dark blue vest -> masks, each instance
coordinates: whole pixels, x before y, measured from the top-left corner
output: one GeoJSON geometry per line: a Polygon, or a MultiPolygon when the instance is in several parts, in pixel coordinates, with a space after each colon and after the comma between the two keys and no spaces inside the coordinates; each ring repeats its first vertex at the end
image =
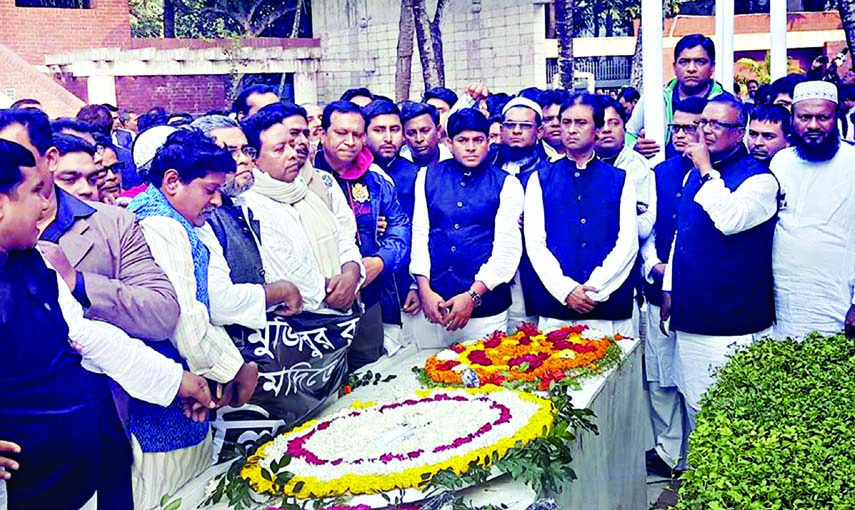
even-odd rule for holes
{"type": "MultiPolygon", "coordinates": [[[[671,329],[683,332],[715,336],[743,335],[758,332],[772,325],[775,316],[772,281],[772,239],[777,216],[753,228],[737,234],[725,235],[716,229],[708,215],[693,199],[702,185],[699,172],[693,168],[687,179],[679,205],[677,231],[673,267],[671,329]]],[[[725,186],[732,191],[750,177],[771,172],[750,155],[741,145],[737,152],[715,166],[721,173],[725,186]]]]}
{"type": "MultiPolygon", "coordinates": [[[[654,170],[655,174],[657,203],[656,222],[654,226],[655,246],[658,259],[667,264],[677,224],[677,218],[678,208],[683,190],[683,181],[686,174],[694,167],[690,159],[681,156],[668,159],[656,166],[654,170]]],[[[645,281],[644,288],[645,296],[650,303],[656,306],[661,306],[662,300],[662,279],[656,278],[652,284],[645,281]]]]}
{"type": "Polygon", "coordinates": [[[392,160],[381,166],[386,173],[392,178],[395,183],[398,201],[412,222],[414,206],[414,195],[415,181],[419,170],[419,166],[399,156],[395,156],[392,160]]]}
{"type": "MultiPolygon", "coordinates": [[[[429,252],[431,263],[430,280],[432,289],[446,299],[469,290],[479,269],[489,258],[492,252],[495,232],[495,220],[505,179],[509,177],[506,173],[486,163],[475,169],[465,168],[454,160],[448,160],[428,168],[425,177],[425,192],[430,225],[429,240],[429,252]]],[[[472,318],[486,317],[502,313],[510,307],[511,301],[509,284],[502,284],[484,295],[482,305],[473,311],[472,318]]]]}
{"type": "MultiPolygon", "coordinates": [[[[559,262],[564,274],[581,283],[587,281],[594,269],[601,265],[616,243],[620,227],[620,202],[626,175],[624,171],[595,159],[583,170],[577,169],[574,162],[566,158],[538,169],[542,192],[547,246],[559,262]]],[[[589,314],[579,314],[549,294],[537,275],[525,266],[520,266],[526,305],[526,313],[563,320],[583,320],[587,319],[620,320],[632,318],[633,278],[629,278],[604,302],[599,303],[589,314]]]]}
{"type": "MultiPolygon", "coordinates": [[[[251,217],[251,210],[249,222],[245,217],[240,206],[234,205],[228,197],[223,197],[224,205],[216,210],[208,221],[223,250],[224,257],[229,265],[231,281],[236,284],[254,284],[261,285],[265,283],[261,256],[255,239],[260,237],[260,229],[259,222],[251,217]]],[[[258,361],[258,357],[253,353],[254,349],[248,344],[248,337],[255,331],[239,325],[228,325],[224,327],[246,361],[258,361]]]]}
{"type": "Polygon", "coordinates": [[[0,438],[18,443],[23,447],[21,454],[3,454],[20,462],[21,467],[8,483],[9,508],[51,508],[77,510],[95,493],[98,475],[98,422],[85,371],[80,364],[81,357],[69,346],[67,325],[59,307],[57,278],[34,250],[10,251],[6,265],[0,268],[0,393],[0,438]]]}

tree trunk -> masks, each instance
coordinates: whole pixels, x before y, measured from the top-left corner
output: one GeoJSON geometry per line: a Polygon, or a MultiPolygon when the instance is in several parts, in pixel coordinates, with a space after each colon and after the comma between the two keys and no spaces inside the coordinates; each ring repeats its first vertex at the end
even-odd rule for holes
{"type": "Polygon", "coordinates": [[[173,0],[163,0],[163,16],[164,38],[175,38],[175,5],[173,4],[173,0]]]}
{"type": "Polygon", "coordinates": [[[432,40],[432,34],[431,23],[426,11],[425,0],[412,0],[413,11],[417,42],[419,50],[425,89],[440,86],[440,75],[435,51],[435,47],[432,40]]]}
{"type": "Polygon", "coordinates": [[[643,67],[642,44],[642,37],[641,24],[639,24],[632,64],[630,82],[630,86],[641,92],[643,85],[643,67]]]}
{"type": "Polygon", "coordinates": [[[445,87],[444,59],[444,54],[441,29],[440,24],[442,20],[443,11],[445,6],[445,0],[438,0],[433,20],[430,24],[430,32],[434,50],[434,54],[438,73],[439,86],[445,87]]]}
{"type": "Polygon", "coordinates": [[[554,4],[555,8],[555,12],[557,35],[559,45],[558,60],[559,73],[561,86],[568,91],[572,91],[574,87],[574,69],[573,46],[573,38],[575,34],[575,27],[573,21],[573,15],[576,7],[576,0],[555,0],[554,4]]]}
{"type": "Polygon", "coordinates": [[[304,6],[304,0],[296,0],[296,3],[294,19],[290,36],[292,38],[296,38],[300,36],[300,32],[302,13],[304,6]]]}
{"type": "Polygon", "coordinates": [[[414,33],[415,29],[412,0],[402,0],[399,21],[399,29],[397,45],[397,55],[395,79],[395,98],[397,102],[408,100],[410,96],[410,92],[412,77],[412,60],[414,48],[414,33]]]}
{"type": "Polygon", "coordinates": [[[846,37],[847,45],[850,51],[850,54],[855,55],[855,0],[838,0],[838,8],[842,24],[846,37]]]}

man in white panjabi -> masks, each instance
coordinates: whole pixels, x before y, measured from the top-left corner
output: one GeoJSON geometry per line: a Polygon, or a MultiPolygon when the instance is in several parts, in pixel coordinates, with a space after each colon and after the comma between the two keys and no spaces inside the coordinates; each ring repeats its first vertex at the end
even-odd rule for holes
{"type": "Polygon", "coordinates": [[[782,195],[781,208],[773,239],[773,268],[776,310],[775,337],[800,339],[812,331],[830,334],[845,330],[848,335],[855,333],[855,296],[852,289],[855,284],[855,177],[852,166],[855,161],[855,147],[840,142],[837,124],[837,87],[829,82],[813,81],[799,84],[795,87],[793,111],[794,146],[781,151],[773,158],[770,167],[780,183],[782,195]]]}

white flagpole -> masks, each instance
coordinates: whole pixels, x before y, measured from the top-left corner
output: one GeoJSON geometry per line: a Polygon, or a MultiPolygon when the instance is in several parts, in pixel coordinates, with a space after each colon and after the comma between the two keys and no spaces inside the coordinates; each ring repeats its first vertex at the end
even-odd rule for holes
{"type": "Polygon", "coordinates": [[[663,55],[663,0],[642,0],[642,13],[641,18],[642,36],[643,80],[644,122],[646,137],[657,141],[662,148],[658,155],[650,161],[653,166],[664,159],[665,145],[665,118],[663,94],[663,76],[664,72],[663,55]]]}

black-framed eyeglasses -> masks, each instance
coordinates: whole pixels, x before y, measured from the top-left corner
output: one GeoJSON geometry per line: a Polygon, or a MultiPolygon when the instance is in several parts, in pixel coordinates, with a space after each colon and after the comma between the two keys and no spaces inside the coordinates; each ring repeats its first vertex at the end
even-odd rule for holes
{"type": "Polygon", "coordinates": [[[735,129],[743,127],[741,124],[735,123],[730,123],[722,122],[717,120],[709,119],[699,119],[698,126],[702,128],[708,125],[712,130],[717,131],[722,131],[725,129],[735,129]]]}
{"type": "Polygon", "coordinates": [[[672,134],[678,134],[681,130],[687,134],[692,135],[696,133],[698,129],[698,124],[678,124],[672,123],[668,125],[669,129],[672,134]]]}
{"type": "Polygon", "coordinates": [[[228,152],[229,151],[233,158],[237,158],[240,153],[254,160],[258,154],[257,148],[247,145],[242,146],[244,147],[227,147],[228,152]]]}
{"type": "Polygon", "coordinates": [[[519,128],[524,131],[528,131],[534,129],[535,124],[528,122],[519,122],[505,121],[501,123],[505,129],[512,130],[519,128]]]}
{"type": "Polygon", "coordinates": [[[112,165],[106,166],[103,167],[104,170],[114,173],[119,173],[124,170],[125,166],[125,162],[119,161],[112,165]]]}

